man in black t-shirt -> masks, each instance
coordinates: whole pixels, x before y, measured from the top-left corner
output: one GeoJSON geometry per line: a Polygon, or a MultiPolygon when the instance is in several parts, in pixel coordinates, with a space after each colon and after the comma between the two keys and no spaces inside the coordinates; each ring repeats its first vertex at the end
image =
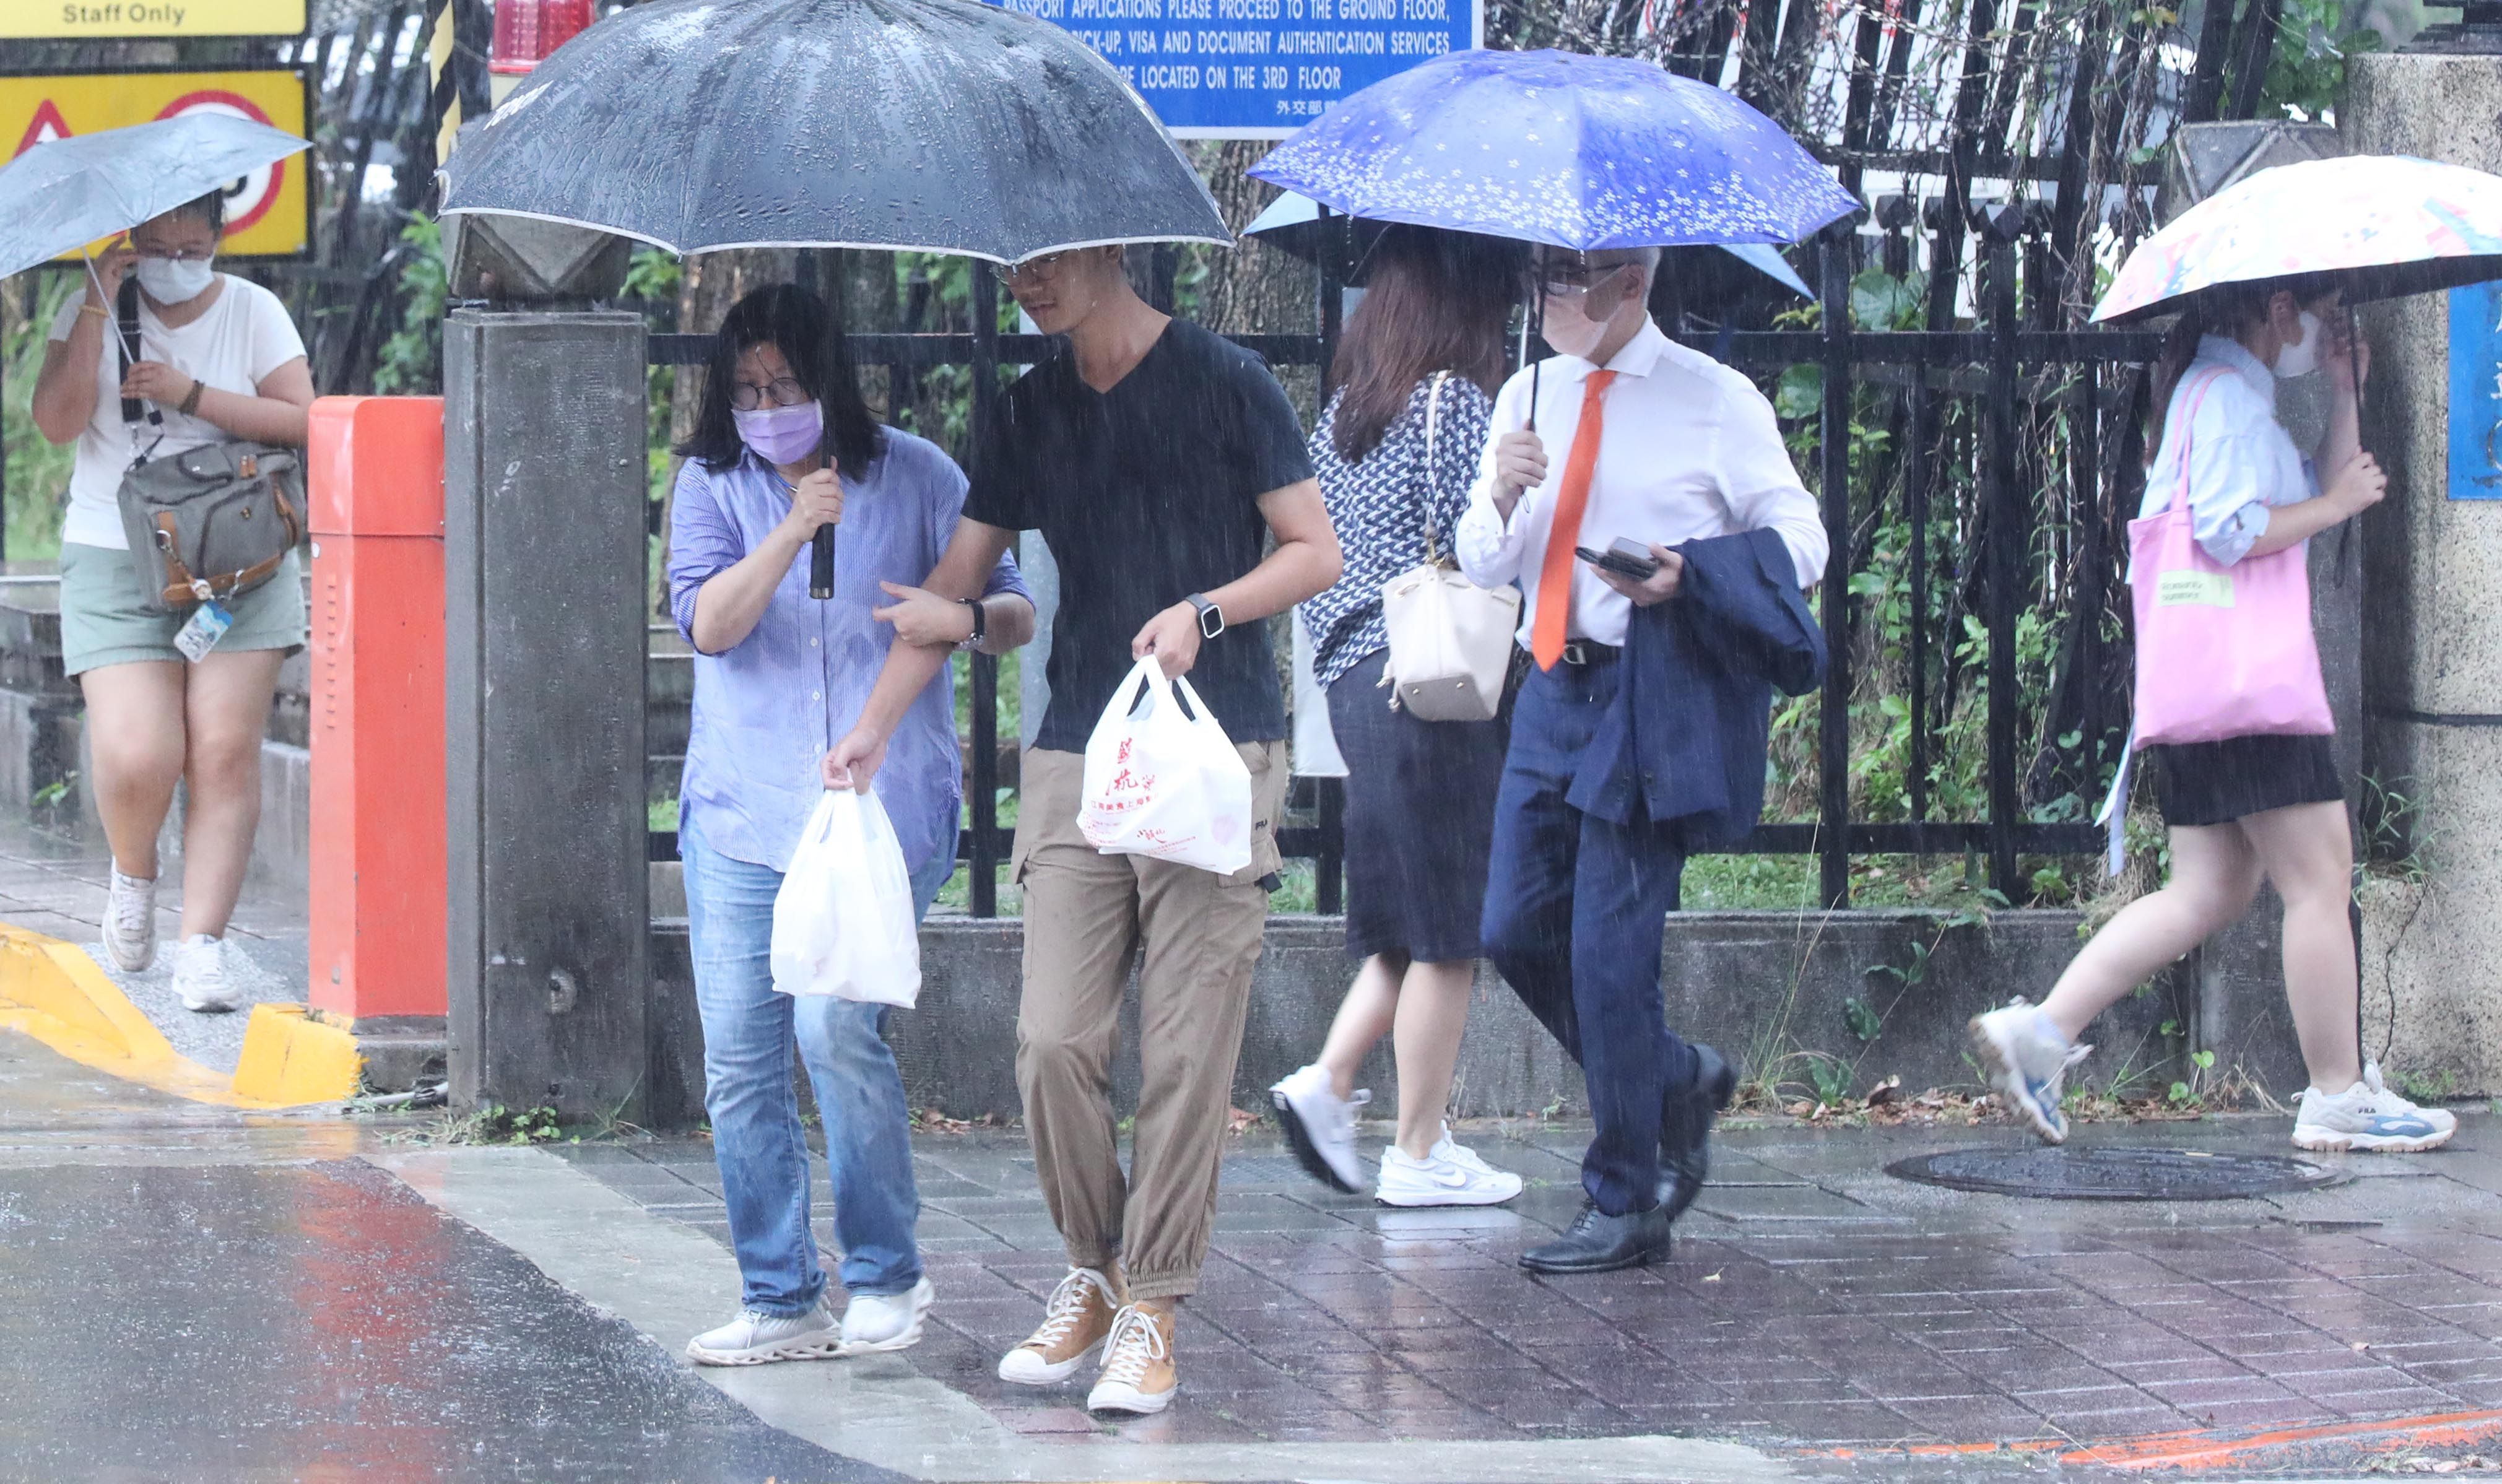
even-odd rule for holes
{"type": "MultiPolygon", "coordinates": [[[[983,438],[961,525],[924,589],[891,589],[898,635],[956,640],[974,633],[973,599],[1017,531],[1039,529],[1059,565],[1061,596],[1048,669],[1051,701],[1023,765],[1013,873],[1024,889],[1025,948],[1017,1074],[1040,1182],[1071,1262],[1035,1332],[999,1363],[1002,1379],[1040,1386],[1068,1379],[1101,1347],[1091,1409],[1161,1412],[1175,1392],[1174,1307],[1196,1288],[1208,1242],[1234,1075],[1277,853],[1274,829],[1286,784],[1286,716],[1265,620],[1333,585],[1340,559],[1293,408],[1259,357],[1148,306],[1131,289],[1118,247],[1052,253],[1010,270],[1010,292],[1043,331],[1067,336],[1067,350],[1021,378],[983,438]],[[1135,855],[1099,855],[1078,830],[1084,749],[1094,724],[1136,660],[1152,654],[1172,677],[1185,672],[1252,772],[1252,863],[1230,877],[1135,855]],[[1142,1085],[1130,1176],[1122,1174],[1109,1094],[1119,1006],[1133,952],[1139,954],[1142,1085]]],[[[825,760],[828,786],[866,788],[892,729],[946,655],[924,642],[896,644],[862,717],[825,760]]]]}

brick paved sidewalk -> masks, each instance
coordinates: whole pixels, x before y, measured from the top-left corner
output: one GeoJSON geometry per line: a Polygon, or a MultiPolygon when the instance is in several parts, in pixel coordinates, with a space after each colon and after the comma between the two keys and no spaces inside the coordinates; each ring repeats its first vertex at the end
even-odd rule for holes
{"type": "MultiPolygon", "coordinates": [[[[2321,1157],[2351,1178],[2334,1187],[2272,1199],[2163,1204],[2020,1200],[1905,1184],[1881,1172],[1894,1159],[1972,1143],[2021,1142],[2014,1130],[1740,1130],[1722,1136],[1712,1188],[1685,1222],[1673,1262],[1644,1271],[1554,1280],[1523,1274],[1513,1257],[1572,1217],[1583,1127],[1549,1126],[1470,1133],[1481,1155],[1531,1179],[1514,1209],[1404,1212],[1322,1191],[1270,1139],[1247,1135],[1227,1159],[1214,1255],[1180,1332],[1183,1398],[1163,1417],[1114,1424],[1087,1416],[1080,1387],[1033,1392],[996,1381],[996,1358],[1029,1331],[1064,1266],[1020,1134],[926,1135],[915,1143],[926,1209],[921,1228],[939,1304],[911,1364],[1028,1436],[1198,1442],[1604,1437],[1673,1433],[1808,1447],[2029,1442],[2100,1443],[2189,1431],[2324,1425],[2502,1408],[2502,1132],[2480,1111],[2449,1151],[2421,1157],[2321,1157]]],[[[558,1150],[619,1194],[727,1241],[708,1143],[678,1140],[558,1150]]],[[[2283,1118],[2228,1118],[2188,1125],[2081,1127],[2078,1140],[2288,1154],[2283,1118]]],[[[820,1165],[819,1239],[830,1242],[820,1165]]]]}

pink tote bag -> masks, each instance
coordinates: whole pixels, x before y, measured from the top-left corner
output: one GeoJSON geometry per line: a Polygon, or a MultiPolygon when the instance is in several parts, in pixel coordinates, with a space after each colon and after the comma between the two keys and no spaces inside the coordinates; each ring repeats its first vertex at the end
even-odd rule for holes
{"type": "Polygon", "coordinates": [[[2299,546],[2223,566],[2198,546],[2188,506],[2190,439],[2196,411],[2216,379],[2231,372],[2215,370],[2176,401],[2181,443],[2180,478],[2167,510],[2129,523],[2135,641],[2135,744],[2197,743],[2253,734],[2328,734],[2334,730],[2314,635],[2305,551],[2299,546]]]}

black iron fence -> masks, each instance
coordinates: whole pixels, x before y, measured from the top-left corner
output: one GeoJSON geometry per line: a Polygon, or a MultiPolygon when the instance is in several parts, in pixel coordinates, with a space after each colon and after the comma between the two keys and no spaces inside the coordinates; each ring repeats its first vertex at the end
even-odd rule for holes
{"type": "MultiPolygon", "coordinates": [[[[1678,337],[1749,373],[1821,372],[1811,453],[1800,470],[1818,489],[1833,556],[1818,601],[1832,655],[1807,767],[1815,782],[1811,812],[1766,823],[1735,852],[1816,856],[1821,902],[1849,905],[1853,856],[1959,854],[1985,860],[1988,884],[2016,901],[2028,894],[2020,858],[2091,856],[2101,837],[2077,805],[2108,773],[2124,723],[2125,649],[2113,556],[2134,503],[2143,365],[2157,348],[2152,334],[2057,328],[2068,266],[2045,249],[2051,214],[2036,206],[1927,205],[1935,274],[1925,287],[1909,272],[1911,213],[1893,200],[1878,210],[1876,237],[1844,226],[1809,248],[1819,294],[1813,328],[1721,330],[1678,337]],[[1854,735],[1854,700],[1867,710],[1870,663],[1889,666],[1881,687],[1898,698],[1901,793],[1881,819],[1854,806],[1853,781],[1869,739],[1854,735]],[[1968,230],[1978,251],[1972,328],[1866,328],[1854,324],[1852,297],[1864,268],[1876,267],[1925,294],[1930,324],[1956,325],[1960,243],[1968,230]],[[1985,698],[1981,807],[1942,807],[1933,788],[1944,726],[1978,695],[1985,698]],[[1872,648],[1868,608],[1880,526],[1898,533],[1884,580],[1909,590],[1899,633],[1872,648]],[[2053,675],[2019,675],[2018,622],[2025,614],[2059,627],[2053,675]],[[2047,681],[2048,695],[2027,707],[2021,690],[2047,681]],[[2042,808],[2041,794],[2059,784],[2060,808],[2042,808]]],[[[1001,391],[997,369],[1047,357],[1047,337],[997,332],[998,278],[983,264],[973,271],[970,333],[856,333],[849,340],[856,365],[886,368],[894,386],[937,366],[970,367],[972,425],[983,425],[1001,391]]],[[[997,865],[1008,858],[1012,833],[998,824],[998,661],[972,656],[966,823],[959,839],[974,916],[996,916],[997,865]]],[[[1338,784],[1312,779],[1280,841],[1286,857],[1312,860],[1319,910],[1337,911],[1341,894],[1338,784]]],[[[1337,293],[1326,283],[1316,333],[1234,337],[1279,367],[1324,364],[1336,341],[1337,293]]],[[[700,364],[709,336],[652,335],[654,364],[700,364]]],[[[655,833],[654,859],[673,857],[675,839],[655,833]]]]}

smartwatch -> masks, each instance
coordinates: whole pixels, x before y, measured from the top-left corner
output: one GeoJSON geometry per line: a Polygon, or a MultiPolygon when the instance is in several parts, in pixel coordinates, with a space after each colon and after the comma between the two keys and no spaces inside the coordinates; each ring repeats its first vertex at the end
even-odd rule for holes
{"type": "Polygon", "coordinates": [[[983,601],[978,598],[959,599],[969,609],[971,616],[971,630],[968,636],[958,643],[957,648],[969,651],[977,648],[985,639],[987,615],[983,601]]]}
{"type": "Polygon", "coordinates": [[[1213,639],[1224,631],[1226,624],[1221,609],[1201,593],[1187,594],[1185,600],[1197,611],[1202,639],[1213,639]]]}

